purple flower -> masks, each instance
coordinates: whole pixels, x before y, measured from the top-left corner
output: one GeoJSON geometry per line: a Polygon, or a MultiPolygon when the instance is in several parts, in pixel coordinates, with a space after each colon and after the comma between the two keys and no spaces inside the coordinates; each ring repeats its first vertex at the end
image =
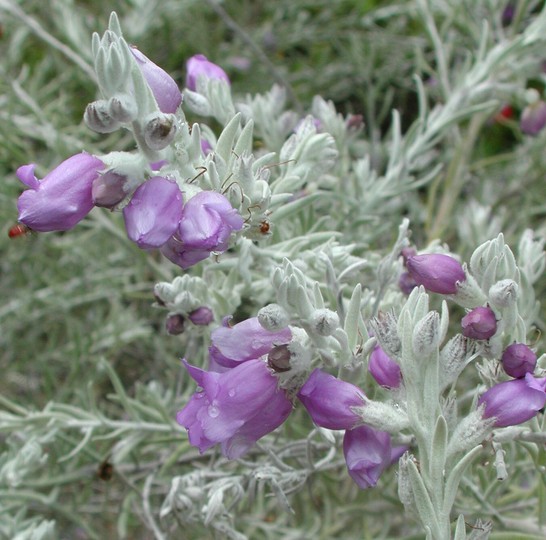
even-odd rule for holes
{"type": "Polygon", "coordinates": [[[406,264],[409,274],[413,277],[417,284],[422,285],[429,291],[444,294],[455,294],[457,291],[457,283],[464,281],[466,278],[462,265],[452,257],[442,254],[424,254],[407,257],[406,264]]]}
{"type": "Polygon", "coordinates": [[[137,62],[142,74],[152,91],[160,110],[164,113],[175,113],[182,100],[182,95],[176,83],[170,75],[154,63],[136,48],[131,47],[131,51],[137,62]]]}
{"type": "Polygon", "coordinates": [[[212,191],[202,191],[187,201],[182,211],[180,222],[175,234],[162,249],[162,253],[173,262],[183,268],[187,268],[208,257],[212,251],[223,253],[228,247],[228,241],[232,232],[241,229],[244,222],[242,218],[223,195],[212,191]]]}
{"type": "Polygon", "coordinates": [[[343,449],[348,470],[350,476],[361,489],[375,486],[381,474],[391,464],[391,439],[388,433],[376,430],[368,426],[365,425],[346,431],[343,443],[343,449]]]}
{"type": "Polygon", "coordinates": [[[495,418],[495,427],[505,427],[520,424],[534,417],[537,413],[546,403],[546,395],[545,390],[546,378],[536,379],[528,372],[524,378],[515,379],[499,383],[488,390],[479,398],[478,405],[485,404],[484,418],[495,418]]]}
{"type": "Polygon", "coordinates": [[[99,171],[105,167],[102,161],[88,153],[81,153],[70,157],[50,172],[40,181],[34,175],[35,164],[24,165],[18,168],[16,173],[19,179],[31,189],[24,191],[18,199],[19,220],[33,230],[41,232],[67,230],[73,227],[85,217],[93,209],[92,188],[93,181],[99,176],[99,171]]]}
{"type": "Polygon", "coordinates": [[[533,373],[535,369],[537,361],[537,356],[526,344],[520,343],[513,343],[506,348],[502,354],[501,361],[504,371],[513,378],[522,378],[528,373],[533,373]]]}
{"type": "Polygon", "coordinates": [[[371,353],[368,364],[368,370],[379,385],[388,388],[398,388],[401,383],[401,370],[399,365],[388,356],[380,346],[376,346],[371,353]]]}
{"type": "Polygon", "coordinates": [[[182,195],[176,182],[158,176],[150,179],[137,188],[129,204],[124,208],[123,213],[128,237],[142,249],[157,248],[166,243],[176,230],[182,214],[182,195]]]}
{"type": "Polygon", "coordinates": [[[482,306],[473,309],[461,319],[462,333],[465,337],[478,340],[486,340],[491,338],[495,333],[497,329],[497,323],[495,314],[491,308],[482,306]]]}
{"type": "Polygon", "coordinates": [[[359,415],[352,411],[352,407],[362,407],[364,403],[364,392],[354,385],[339,379],[319,369],[315,369],[300,390],[297,396],[307,410],[315,424],[321,427],[338,430],[343,429],[352,429],[360,420],[359,415]]]}
{"type": "Polygon", "coordinates": [[[272,332],[265,329],[259,324],[257,316],[238,323],[234,327],[224,326],[215,329],[211,334],[212,344],[209,348],[210,358],[218,364],[225,367],[232,368],[243,362],[259,358],[269,353],[274,346],[289,343],[292,337],[292,333],[288,327],[276,332],[272,332]]]}
{"type": "Polygon", "coordinates": [[[223,373],[206,371],[190,365],[184,361],[185,367],[201,389],[194,393],[187,405],[177,415],[177,422],[188,429],[190,443],[198,448],[202,453],[217,443],[221,444],[222,452],[228,459],[236,459],[245,454],[258,439],[271,432],[285,421],[292,409],[292,404],[283,390],[277,387],[277,380],[262,360],[251,360],[223,373]]]}
{"type": "Polygon", "coordinates": [[[202,54],[198,54],[188,59],[186,66],[187,71],[186,80],[186,87],[192,91],[197,91],[197,82],[200,77],[216,80],[223,80],[229,85],[230,81],[227,75],[221,67],[211,62],[202,54]]]}
{"type": "Polygon", "coordinates": [[[520,127],[522,132],[528,135],[536,136],[546,125],[546,102],[540,100],[525,107],[521,115],[520,122],[520,127]]]}

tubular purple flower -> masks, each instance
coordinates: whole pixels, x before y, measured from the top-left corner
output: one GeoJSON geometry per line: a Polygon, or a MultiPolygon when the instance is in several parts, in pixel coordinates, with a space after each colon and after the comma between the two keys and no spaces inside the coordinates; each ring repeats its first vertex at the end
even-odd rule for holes
{"type": "Polygon", "coordinates": [[[534,372],[537,362],[537,356],[526,344],[520,343],[513,343],[506,348],[502,354],[501,361],[504,371],[510,376],[516,378],[522,378],[528,373],[532,374],[534,372]]]}
{"type": "Polygon", "coordinates": [[[269,353],[274,346],[289,343],[292,337],[292,333],[288,327],[276,332],[272,332],[265,329],[260,325],[256,316],[236,324],[232,327],[226,326],[219,327],[212,331],[211,336],[212,344],[209,348],[209,354],[211,359],[218,364],[225,367],[232,368],[242,363],[253,359],[257,359],[269,353]]]}
{"type": "Polygon", "coordinates": [[[400,386],[402,377],[400,366],[388,356],[382,348],[377,345],[373,350],[370,356],[368,364],[368,369],[370,373],[379,385],[388,388],[397,388],[400,386]]]}
{"type": "Polygon", "coordinates": [[[522,132],[528,135],[535,136],[539,134],[546,125],[546,102],[540,100],[535,103],[528,105],[522,112],[520,120],[520,128],[522,132]]]}
{"type": "Polygon", "coordinates": [[[154,63],[136,48],[131,47],[131,51],[136,60],[141,72],[153,93],[160,110],[165,113],[175,113],[182,101],[182,95],[176,83],[172,77],[160,67],[154,63]]]}
{"type": "Polygon", "coordinates": [[[284,422],[292,410],[292,405],[283,390],[277,387],[277,380],[262,360],[251,360],[223,373],[206,371],[193,366],[184,361],[185,366],[191,376],[201,388],[193,395],[188,403],[177,415],[177,422],[188,430],[190,443],[199,448],[201,453],[221,442],[222,453],[230,459],[236,459],[244,455],[258,439],[271,432],[284,422]]]}
{"type": "Polygon", "coordinates": [[[391,439],[389,434],[385,432],[376,430],[368,426],[365,425],[346,431],[343,443],[343,449],[348,470],[350,476],[361,489],[365,489],[376,485],[379,478],[382,473],[391,463],[391,439]]]}
{"type": "Polygon", "coordinates": [[[93,209],[92,188],[93,182],[105,166],[101,160],[87,153],[81,153],[70,157],[50,172],[40,181],[34,175],[35,164],[24,165],[18,168],[16,172],[19,179],[30,188],[22,193],[18,201],[19,220],[33,230],[40,232],[57,231],[63,231],[72,228],[86,216],[93,209]]]}
{"type": "Polygon", "coordinates": [[[124,208],[123,213],[128,237],[143,249],[157,248],[166,243],[176,230],[182,214],[182,195],[176,182],[158,176],[150,179],[138,187],[128,205],[124,208]]]}
{"type": "Polygon", "coordinates": [[[478,340],[486,340],[491,338],[496,333],[497,327],[496,315],[490,307],[480,306],[472,310],[461,319],[462,333],[465,337],[478,340]]]}
{"type": "Polygon", "coordinates": [[[452,257],[442,254],[423,254],[408,257],[406,261],[406,266],[409,273],[414,279],[418,285],[422,285],[429,291],[441,294],[455,294],[457,291],[457,283],[466,280],[465,273],[461,264],[452,257]]]}
{"type": "Polygon", "coordinates": [[[216,80],[223,80],[229,85],[230,81],[224,70],[219,66],[211,62],[202,54],[198,54],[193,56],[187,60],[186,68],[187,72],[186,77],[186,87],[192,91],[197,91],[197,82],[200,77],[216,80]]]}
{"type": "Polygon", "coordinates": [[[520,424],[534,417],[546,403],[546,395],[545,390],[546,378],[536,379],[528,372],[524,378],[515,379],[499,383],[488,390],[479,398],[478,405],[485,405],[483,418],[495,418],[494,427],[504,427],[520,424]]]}
{"type": "Polygon", "coordinates": [[[240,230],[245,222],[222,194],[210,191],[202,191],[187,201],[183,209],[179,225],[175,234],[163,248],[162,253],[173,262],[183,268],[187,268],[208,257],[212,251],[223,253],[228,247],[229,238],[232,232],[240,230]]]}
{"type": "Polygon", "coordinates": [[[356,407],[362,407],[364,403],[364,392],[354,385],[339,379],[319,369],[315,369],[301,388],[297,396],[307,410],[315,424],[324,428],[337,430],[354,428],[361,419],[351,408],[356,407]]]}

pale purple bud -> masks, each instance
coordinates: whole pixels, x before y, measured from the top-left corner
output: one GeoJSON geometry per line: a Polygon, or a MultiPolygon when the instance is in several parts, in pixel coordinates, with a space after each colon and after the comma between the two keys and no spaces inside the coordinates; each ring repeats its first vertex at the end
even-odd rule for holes
{"type": "Polygon", "coordinates": [[[400,387],[402,378],[400,366],[388,356],[382,348],[377,345],[373,350],[369,358],[368,367],[369,372],[379,385],[388,388],[392,388],[394,389],[400,387]]]}
{"type": "Polygon", "coordinates": [[[510,376],[516,378],[523,378],[528,373],[533,373],[537,363],[537,355],[526,344],[520,343],[513,343],[506,348],[502,354],[501,361],[504,371],[510,376]]]}
{"type": "Polygon", "coordinates": [[[490,307],[480,306],[472,310],[461,319],[462,333],[465,337],[478,340],[486,340],[491,338],[496,333],[497,327],[496,315],[490,307]]]}
{"type": "Polygon", "coordinates": [[[197,82],[199,78],[218,80],[223,80],[229,85],[230,81],[227,75],[221,67],[211,62],[202,54],[198,54],[188,59],[186,66],[187,73],[186,76],[186,87],[192,91],[197,91],[197,82]]]}
{"type": "Polygon", "coordinates": [[[361,421],[360,416],[353,411],[353,407],[362,407],[364,403],[364,392],[354,385],[333,376],[319,369],[315,369],[301,388],[297,396],[307,410],[315,424],[321,427],[338,430],[343,429],[352,429],[361,421]]]}
{"type": "Polygon", "coordinates": [[[415,280],[417,284],[422,285],[429,291],[441,294],[455,294],[457,291],[457,283],[466,280],[465,273],[460,263],[452,257],[442,254],[423,254],[409,257],[406,262],[407,269],[410,274],[415,280]]]}
{"type": "Polygon", "coordinates": [[[193,324],[200,326],[206,326],[210,324],[214,320],[214,316],[212,311],[209,307],[205,306],[201,306],[189,313],[188,317],[193,324]]]}
{"type": "Polygon", "coordinates": [[[92,184],[92,197],[94,205],[99,207],[112,208],[114,207],[124,199],[127,194],[124,188],[127,181],[127,177],[116,173],[112,171],[109,171],[95,178],[92,184]]]}
{"type": "Polygon", "coordinates": [[[172,314],[167,317],[165,324],[166,330],[168,334],[173,335],[178,335],[183,333],[185,328],[185,321],[184,317],[180,314],[172,314]]]}
{"type": "Polygon", "coordinates": [[[525,107],[521,115],[520,122],[520,127],[523,133],[528,135],[535,136],[546,126],[546,102],[540,100],[525,107]]]}
{"type": "Polygon", "coordinates": [[[208,155],[212,150],[212,147],[208,140],[202,138],[201,141],[201,150],[204,156],[208,155]]]}
{"type": "Polygon", "coordinates": [[[212,331],[211,336],[211,345],[209,349],[210,357],[217,363],[226,367],[234,367],[243,362],[261,357],[269,353],[275,346],[289,343],[293,335],[288,327],[275,332],[268,331],[261,326],[257,318],[253,317],[237,324],[232,327],[222,326],[212,331]]]}
{"type": "Polygon", "coordinates": [[[142,74],[150,88],[155,98],[160,110],[165,113],[175,113],[182,101],[182,95],[176,83],[172,77],[160,67],[154,63],[136,48],[132,47],[131,51],[137,62],[142,74]]]}
{"type": "Polygon", "coordinates": [[[520,424],[534,417],[546,403],[546,395],[545,390],[546,378],[536,379],[528,372],[524,378],[515,379],[499,383],[488,390],[479,398],[478,405],[485,404],[484,418],[495,418],[495,427],[504,427],[520,424]]]}
{"type": "Polygon", "coordinates": [[[151,178],[140,186],[135,192],[129,204],[124,208],[123,213],[128,237],[143,249],[157,248],[166,243],[176,230],[182,213],[182,195],[176,182],[158,176],[151,178]]]}
{"type": "Polygon", "coordinates": [[[87,215],[93,207],[92,190],[93,181],[98,177],[100,172],[105,166],[101,160],[87,153],[81,153],[70,157],[50,172],[40,181],[34,175],[34,164],[19,167],[16,173],[19,179],[30,188],[22,193],[18,200],[19,221],[23,223],[33,230],[40,232],[68,230],[73,227],[87,215]]]}
{"type": "Polygon", "coordinates": [[[349,474],[358,486],[363,489],[375,486],[381,474],[389,465],[391,461],[391,439],[389,434],[385,432],[376,430],[368,426],[364,425],[353,429],[346,431],[343,443],[343,448],[345,459],[349,474]]]}
{"type": "Polygon", "coordinates": [[[177,422],[188,430],[190,443],[199,448],[201,453],[220,442],[223,454],[229,459],[235,459],[244,455],[258,439],[271,432],[285,421],[292,409],[292,404],[283,390],[278,388],[277,380],[262,360],[250,360],[222,373],[206,371],[190,365],[184,361],[185,366],[192,378],[196,381],[200,388],[191,398],[187,405],[177,414],[177,422]]]}

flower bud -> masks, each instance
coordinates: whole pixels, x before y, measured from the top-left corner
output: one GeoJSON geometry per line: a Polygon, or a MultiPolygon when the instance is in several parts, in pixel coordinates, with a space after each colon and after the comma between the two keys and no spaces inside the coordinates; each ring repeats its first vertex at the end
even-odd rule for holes
{"type": "Polygon", "coordinates": [[[497,282],[490,287],[488,297],[490,304],[499,309],[503,309],[514,305],[517,299],[518,291],[519,287],[515,281],[511,279],[504,279],[497,282]]]}
{"type": "Polygon", "coordinates": [[[125,123],[133,121],[137,117],[138,111],[137,105],[133,97],[127,94],[118,94],[109,99],[109,112],[111,117],[118,122],[125,123]]]}
{"type": "Polygon", "coordinates": [[[407,260],[406,264],[408,271],[418,284],[424,286],[428,291],[443,294],[455,294],[457,291],[457,284],[465,280],[466,276],[461,264],[452,257],[442,254],[424,254],[420,255],[410,256],[407,260]]]}
{"type": "Polygon", "coordinates": [[[330,336],[339,328],[340,322],[339,317],[335,311],[325,308],[315,310],[311,317],[311,321],[310,321],[312,330],[317,334],[321,336],[330,336]]]}
{"type": "Polygon", "coordinates": [[[183,333],[185,328],[185,321],[184,317],[180,314],[172,314],[167,317],[166,322],[166,329],[168,334],[173,335],[178,335],[183,333]]]}
{"type": "Polygon", "coordinates": [[[110,133],[116,131],[120,126],[120,122],[111,116],[109,103],[105,100],[98,100],[87,105],[84,115],[84,123],[92,130],[99,133],[110,133]]]}
{"type": "Polygon", "coordinates": [[[112,171],[108,171],[94,180],[92,186],[92,194],[93,204],[98,207],[113,208],[124,199],[127,194],[124,188],[127,181],[127,178],[112,171]]]}
{"type": "Polygon", "coordinates": [[[495,427],[504,427],[520,424],[534,417],[546,404],[546,394],[544,390],[546,379],[535,379],[531,374],[527,373],[524,378],[510,380],[497,384],[485,392],[478,400],[479,405],[484,404],[484,418],[495,418],[495,427]]]}
{"type": "Polygon", "coordinates": [[[212,310],[206,306],[201,306],[189,313],[188,317],[190,321],[194,324],[198,326],[206,326],[210,324],[214,320],[214,316],[212,310]]]}
{"type": "Polygon", "coordinates": [[[535,136],[539,134],[546,125],[546,102],[539,100],[525,107],[521,115],[520,122],[520,128],[522,132],[528,135],[535,136]]]}
{"type": "Polygon", "coordinates": [[[513,343],[506,348],[502,354],[501,361],[504,371],[510,376],[516,378],[523,378],[528,373],[532,374],[534,372],[537,362],[537,356],[526,344],[520,343],[513,343]]]}
{"type": "Polygon", "coordinates": [[[198,54],[188,59],[186,66],[187,70],[186,81],[186,86],[189,90],[196,91],[199,78],[214,80],[224,80],[229,86],[230,82],[228,76],[221,67],[211,62],[202,54],[198,54]]]}
{"type": "Polygon", "coordinates": [[[441,370],[440,380],[443,388],[447,386],[456,380],[464,368],[473,349],[466,337],[461,334],[457,334],[447,342],[440,352],[439,358],[441,370]]]}
{"type": "Polygon", "coordinates": [[[376,346],[370,356],[368,364],[368,370],[379,385],[388,388],[397,388],[400,386],[402,377],[400,366],[390,358],[380,346],[376,346]]]}
{"type": "Polygon", "coordinates": [[[182,101],[182,96],[177,84],[172,77],[160,67],[153,62],[137,49],[132,46],[131,51],[137,62],[139,68],[155,98],[160,110],[164,113],[175,113],[182,101]]]}
{"type": "Polygon", "coordinates": [[[401,342],[398,333],[397,323],[398,323],[396,316],[390,312],[385,313],[380,312],[377,317],[370,320],[370,325],[382,348],[386,354],[392,358],[398,358],[401,348],[401,342]]]}
{"type": "Polygon", "coordinates": [[[491,308],[482,306],[473,309],[462,318],[461,323],[463,335],[469,338],[479,340],[486,340],[491,338],[496,333],[497,327],[497,323],[495,314],[491,308]]]}
{"type": "Polygon", "coordinates": [[[260,309],[257,315],[258,320],[261,326],[265,329],[272,332],[281,330],[289,325],[289,315],[283,307],[277,304],[273,303],[260,309]]]}
{"type": "Polygon", "coordinates": [[[177,130],[176,119],[173,115],[161,114],[154,114],[145,121],[144,130],[144,138],[147,145],[150,149],[158,151],[167,147],[173,140],[177,130]]]}
{"type": "Polygon", "coordinates": [[[416,324],[412,336],[412,345],[414,353],[418,356],[423,357],[427,357],[434,353],[438,349],[440,338],[439,331],[440,317],[438,312],[434,311],[430,311],[421,319],[416,324]]]}

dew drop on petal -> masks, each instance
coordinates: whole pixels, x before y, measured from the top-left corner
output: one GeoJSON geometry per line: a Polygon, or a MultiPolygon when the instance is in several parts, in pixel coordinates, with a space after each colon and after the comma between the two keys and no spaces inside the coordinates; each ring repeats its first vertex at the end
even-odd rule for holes
{"type": "Polygon", "coordinates": [[[217,406],[213,405],[209,405],[208,410],[207,409],[208,414],[211,418],[215,418],[218,417],[219,413],[219,409],[217,406]]]}

